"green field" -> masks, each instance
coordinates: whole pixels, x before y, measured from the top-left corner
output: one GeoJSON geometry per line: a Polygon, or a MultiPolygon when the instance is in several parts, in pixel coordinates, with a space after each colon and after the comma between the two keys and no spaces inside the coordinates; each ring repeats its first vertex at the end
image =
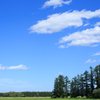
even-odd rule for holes
{"type": "Polygon", "coordinates": [[[70,99],[64,98],[65,99],[62,98],[52,99],[49,97],[0,97],[0,100],[100,100],[100,99],[83,99],[71,98],[70,99]]]}

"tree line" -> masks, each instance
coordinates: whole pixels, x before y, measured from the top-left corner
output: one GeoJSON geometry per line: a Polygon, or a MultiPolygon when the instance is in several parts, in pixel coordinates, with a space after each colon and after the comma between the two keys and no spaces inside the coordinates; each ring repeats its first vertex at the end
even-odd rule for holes
{"type": "Polygon", "coordinates": [[[98,65],[93,69],[90,65],[90,72],[89,72],[86,70],[83,74],[79,75],[79,74],[73,78],[71,79],[73,80],[69,80],[67,76],[64,77],[63,75],[59,75],[58,78],[55,79],[54,84],[54,88],[52,92],[52,96],[50,97],[55,98],[62,98],[70,96],[72,97],[76,97],[81,96],[81,97],[86,96],[88,98],[100,98],[100,65],[98,65]]]}
{"type": "Polygon", "coordinates": [[[60,98],[68,97],[68,96],[72,97],[76,97],[80,96],[82,97],[86,96],[88,98],[100,98],[100,65],[97,66],[93,69],[90,65],[90,72],[89,72],[86,70],[83,74],[79,75],[79,74],[70,80],[69,79],[66,75],[65,78],[63,75],[59,75],[58,78],[55,78],[54,83],[54,88],[52,92],[32,92],[28,91],[24,92],[15,92],[13,91],[5,93],[0,93],[0,97],[45,97],[60,98]]]}
{"type": "Polygon", "coordinates": [[[0,97],[51,97],[52,92],[28,92],[30,91],[22,92],[16,92],[13,91],[5,93],[0,93],[0,97]]]}

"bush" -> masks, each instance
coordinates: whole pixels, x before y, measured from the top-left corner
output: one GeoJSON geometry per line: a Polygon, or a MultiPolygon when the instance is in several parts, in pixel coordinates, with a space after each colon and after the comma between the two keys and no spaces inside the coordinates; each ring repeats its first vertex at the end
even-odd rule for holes
{"type": "Polygon", "coordinates": [[[91,98],[89,99],[93,98],[91,93],[89,94],[88,94],[87,98],[91,98]]]}
{"type": "Polygon", "coordinates": [[[70,96],[66,97],[69,98],[70,98],[70,96]]]}
{"type": "Polygon", "coordinates": [[[51,99],[55,98],[57,97],[53,95],[51,98],[53,98],[51,99]]]}
{"type": "Polygon", "coordinates": [[[85,99],[88,97],[84,96],[81,98],[85,99]]]}
{"type": "Polygon", "coordinates": [[[76,98],[83,98],[81,96],[77,96],[76,98]]]}

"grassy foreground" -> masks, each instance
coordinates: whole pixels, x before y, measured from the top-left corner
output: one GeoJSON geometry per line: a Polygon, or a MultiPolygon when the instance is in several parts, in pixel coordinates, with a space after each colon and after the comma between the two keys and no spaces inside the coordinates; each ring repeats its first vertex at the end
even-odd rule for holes
{"type": "Polygon", "coordinates": [[[51,99],[50,97],[0,97],[0,100],[100,100],[100,99],[83,99],[71,98],[70,99],[64,98],[51,99]]]}

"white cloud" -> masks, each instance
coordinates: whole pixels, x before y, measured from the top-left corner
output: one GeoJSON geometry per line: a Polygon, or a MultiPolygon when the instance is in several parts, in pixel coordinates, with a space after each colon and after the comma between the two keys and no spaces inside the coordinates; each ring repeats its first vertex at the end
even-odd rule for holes
{"type": "Polygon", "coordinates": [[[24,65],[12,66],[8,67],[2,66],[0,63],[0,70],[9,69],[7,70],[12,69],[27,69],[29,68],[24,65]]]}
{"type": "Polygon", "coordinates": [[[87,23],[85,24],[83,25],[86,26],[87,26],[91,23],[87,23]]]}
{"type": "Polygon", "coordinates": [[[22,83],[22,81],[16,81],[13,79],[5,78],[1,79],[0,77],[0,83],[5,84],[5,83],[9,84],[22,83]]]}
{"type": "Polygon", "coordinates": [[[2,91],[3,92],[15,91],[19,91],[17,92],[22,91],[27,91],[25,90],[29,91],[28,90],[36,89],[40,87],[40,84],[33,84],[27,81],[23,81],[22,79],[20,80],[13,79],[5,78],[1,79],[3,78],[0,78],[0,88],[2,91]]]}
{"type": "Polygon", "coordinates": [[[100,8],[99,10],[93,11],[88,11],[84,10],[80,11],[75,10],[72,12],[65,12],[61,14],[60,13],[49,15],[47,19],[45,20],[41,20],[37,22],[38,23],[34,25],[29,28],[30,32],[31,31],[30,33],[34,33],[34,32],[38,33],[45,34],[49,33],[50,34],[52,33],[61,31],[61,30],[69,27],[72,26],[78,27],[83,25],[83,18],[89,19],[95,17],[100,17],[100,8]]]}
{"type": "Polygon", "coordinates": [[[6,68],[2,66],[2,64],[0,64],[0,70],[4,70],[6,68]]]}
{"type": "Polygon", "coordinates": [[[91,59],[90,59],[85,62],[86,63],[93,63],[97,61],[95,60],[92,61],[91,59]]]}
{"type": "Polygon", "coordinates": [[[92,45],[92,47],[97,47],[98,45],[99,44],[96,44],[92,45]]]}
{"type": "Polygon", "coordinates": [[[26,69],[28,68],[24,65],[19,65],[17,66],[11,66],[6,69],[26,69]]]}
{"type": "Polygon", "coordinates": [[[93,26],[100,26],[100,22],[98,22],[93,26]]]}
{"type": "Polygon", "coordinates": [[[66,48],[66,46],[64,45],[60,45],[59,48],[66,48]]]}
{"type": "Polygon", "coordinates": [[[69,36],[65,36],[60,39],[59,43],[66,43],[67,41],[67,43],[66,47],[73,46],[93,46],[91,47],[96,46],[97,46],[100,41],[100,27],[96,26],[98,27],[96,27],[89,29],[84,30],[79,32],[80,31],[70,34],[69,36]]]}
{"type": "Polygon", "coordinates": [[[60,7],[63,5],[61,4],[67,4],[67,5],[71,3],[73,1],[71,0],[65,0],[67,1],[61,0],[48,0],[50,1],[46,1],[43,6],[43,8],[53,6],[55,7],[53,8],[60,7]]]}
{"type": "Polygon", "coordinates": [[[59,71],[59,75],[62,75],[64,73],[60,72],[59,71]]]}
{"type": "Polygon", "coordinates": [[[6,68],[4,67],[0,67],[0,70],[4,70],[6,68]]]}
{"type": "Polygon", "coordinates": [[[100,59],[99,60],[100,62],[100,59]]]}
{"type": "Polygon", "coordinates": [[[100,52],[97,53],[92,56],[95,56],[100,55],[100,52]]]}

